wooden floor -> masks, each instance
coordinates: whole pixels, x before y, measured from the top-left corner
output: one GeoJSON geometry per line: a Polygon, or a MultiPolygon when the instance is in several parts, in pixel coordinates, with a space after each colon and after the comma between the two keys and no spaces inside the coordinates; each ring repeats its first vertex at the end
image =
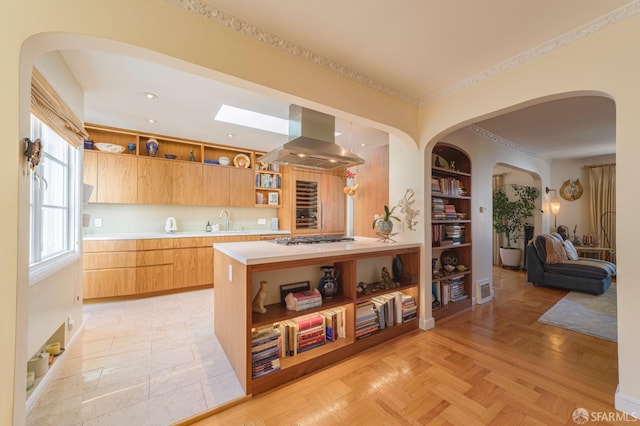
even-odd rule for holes
{"type": "Polygon", "coordinates": [[[513,425],[530,424],[575,424],[571,413],[581,406],[589,412],[613,413],[614,395],[617,384],[617,344],[612,342],[537,322],[539,317],[565,295],[565,291],[534,287],[526,281],[526,273],[494,268],[495,299],[491,302],[438,322],[433,330],[412,332],[391,342],[369,350],[310,376],[247,401],[201,421],[198,425],[415,425],[438,424],[468,425],[479,424],[513,425]]]}

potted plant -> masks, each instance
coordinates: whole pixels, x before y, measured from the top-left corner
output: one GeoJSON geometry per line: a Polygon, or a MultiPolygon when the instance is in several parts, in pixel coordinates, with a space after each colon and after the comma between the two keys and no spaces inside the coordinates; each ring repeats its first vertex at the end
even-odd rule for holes
{"type": "Polygon", "coordinates": [[[387,236],[391,234],[393,229],[393,222],[391,222],[391,219],[396,219],[394,220],[400,221],[399,217],[392,215],[397,205],[390,209],[387,205],[384,205],[384,213],[382,216],[376,215],[371,226],[374,230],[377,224],[380,235],[387,236]]]}
{"type": "Polygon", "coordinates": [[[530,186],[515,184],[508,184],[496,189],[493,194],[493,227],[497,233],[502,234],[502,243],[506,242],[506,246],[500,248],[500,254],[503,266],[519,267],[522,249],[513,246],[523,234],[525,225],[529,225],[529,218],[533,217],[534,212],[536,209],[535,200],[540,196],[540,192],[537,188],[530,186]],[[507,192],[508,187],[510,190],[510,196],[507,192]]]}

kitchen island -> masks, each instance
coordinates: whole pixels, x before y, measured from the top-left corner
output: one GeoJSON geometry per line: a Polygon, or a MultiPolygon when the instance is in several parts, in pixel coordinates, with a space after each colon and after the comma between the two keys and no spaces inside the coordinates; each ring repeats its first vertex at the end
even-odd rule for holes
{"type": "Polygon", "coordinates": [[[214,330],[235,372],[247,395],[259,394],[331,364],[338,362],[363,350],[399,336],[418,327],[421,243],[384,243],[372,238],[356,237],[354,242],[284,246],[271,241],[215,243],[214,268],[215,295],[214,300],[214,330]],[[311,289],[317,288],[323,274],[320,267],[331,266],[338,276],[338,291],[331,299],[322,299],[322,304],[300,311],[288,310],[281,300],[280,286],[286,284],[304,284],[308,282],[311,289]],[[322,334],[326,338],[307,350],[302,350],[304,336],[301,318],[324,317],[322,334]],[[266,313],[252,312],[252,302],[262,284],[266,283],[267,293],[265,301],[266,313]],[[279,339],[262,343],[257,333],[267,334],[275,329],[280,335],[279,339]],[[392,281],[383,281],[382,267],[395,273],[392,281]],[[268,358],[268,351],[277,355],[268,358]]]}

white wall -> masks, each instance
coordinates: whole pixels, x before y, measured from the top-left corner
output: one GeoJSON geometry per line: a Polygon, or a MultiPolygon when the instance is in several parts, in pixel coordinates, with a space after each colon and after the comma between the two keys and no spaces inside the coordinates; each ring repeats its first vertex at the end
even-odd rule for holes
{"type": "Polygon", "coordinates": [[[84,229],[85,235],[94,235],[118,233],[131,233],[164,232],[166,218],[172,215],[176,220],[179,232],[204,232],[207,221],[213,224],[220,224],[220,230],[224,230],[225,219],[220,219],[220,213],[224,210],[228,210],[230,219],[229,225],[231,230],[239,230],[243,227],[248,230],[271,230],[271,217],[277,217],[277,210],[272,208],[203,207],[191,206],[147,205],[105,204],[88,204],[83,212],[91,215],[91,226],[84,229]],[[95,218],[102,219],[103,227],[95,227],[95,218]],[[258,225],[259,218],[267,219],[265,225],[258,225]]]}

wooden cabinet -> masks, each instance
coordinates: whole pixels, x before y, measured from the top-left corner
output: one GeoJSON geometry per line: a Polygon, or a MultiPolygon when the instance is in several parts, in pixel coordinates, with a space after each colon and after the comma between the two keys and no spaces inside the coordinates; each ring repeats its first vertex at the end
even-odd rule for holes
{"type": "Polygon", "coordinates": [[[319,172],[303,169],[294,168],[290,171],[283,172],[282,179],[283,183],[282,226],[291,229],[293,234],[344,234],[346,230],[346,196],[343,191],[346,181],[344,170],[325,172],[319,172]]]}
{"type": "Polygon", "coordinates": [[[432,313],[435,319],[442,318],[470,307],[472,298],[472,236],[471,185],[471,163],[469,157],[457,147],[444,143],[439,143],[433,148],[431,186],[432,214],[432,292],[433,296],[432,313]]]}
{"type": "Polygon", "coordinates": [[[122,241],[84,241],[83,246],[83,299],[89,299],[131,295],[136,293],[135,241],[129,240],[122,241]]]}
{"type": "Polygon", "coordinates": [[[107,153],[100,153],[97,158],[97,173],[96,202],[101,203],[117,203],[132,204],[137,202],[137,158],[130,155],[122,155],[107,153]]]}
{"type": "Polygon", "coordinates": [[[203,168],[202,164],[187,162],[172,162],[172,204],[179,205],[193,205],[191,206],[203,205],[203,168]]]}
{"type": "Polygon", "coordinates": [[[138,157],[137,180],[137,204],[172,204],[173,200],[173,172],[172,163],[161,159],[142,157],[138,157]]]}
{"type": "Polygon", "coordinates": [[[217,238],[213,237],[197,237],[195,238],[181,238],[175,240],[174,258],[173,262],[174,266],[174,288],[181,288],[205,285],[213,285],[213,244],[217,238]]]}
{"type": "Polygon", "coordinates": [[[231,187],[231,179],[228,167],[204,164],[203,169],[203,204],[209,206],[228,206],[230,197],[231,187]]]}
{"type": "Polygon", "coordinates": [[[254,173],[252,169],[232,168],[230,170],[230,181],[232,185],[229,201],[229,206],[238,207],[255,207],[254,194],[254,173]]]}
{"type": "Polygon", "coordinates": [[[394,200],[390,200],[389,191],[389,145],[380,147],[357,154],[365,160],[364,164],[358,166],[355,170],[356,175],[355,183],[366,182],[366,184],[360,186],[355,197],[353,199],[354,235],[379,238],[372,226],[373,219],[376,214],[382,214],[384,205],[394,205],[394,200]]]}
{"type": "MultiPolygon", "coordinates": [[[[415,314],[419,312],[420,250],[418,245],[407,244],[402,247],[379,250],[373,252],[344,255],[331,255],[329,251],[323,256],[296,260],[246,265],[217,250],[214,257],[215,266],[216,294],[214,300],[214,324],[215,332],[246,394],[256,395],[356,354],[371,347],[385,342],[417,328],[419,323],[415,314]],[[282,355],[278,358],[279,370],[274,369],[263,375],[252,375],[252,336],[254,330],[276,327],[302,316],[324,312],[332,309],[345,312],[342,337],[301,353],[291,356],[282,355]],[[262,281],[284,283],[292,283],[308,280],[312,282],[312,289],[317,286],[316,272],[324,265],[331,265],[340,271],[338,293],[329,300],[323,300],[322,305],[302,311],[288,310],[280,303],[277,288],[272,290],[265,314],[253,313],[251,308],[253,299],[262,281]],[[400,317],[396,315],[394,323],[371,331],[369,322],[364,326],[363,314],[367,306],[371,307],[384,297],[396,300],[394,307],[400,305],[399,300],[405,301],[404,311],[399,307],[400,317]],[[358,292],[357,283],[364,282],[373,287],[379,284],[380,268],[385,265],[390,271],[396,257],[402,265],[397,287],[389,288],[376,287],[375,291],[358,292]],[[228,270],[233,270],[233,277],[229,276],[228,270]],[[414,307],[413,314],[407,314],[414,307]]],[[[371,318],[380,323],[381,315],[377,313],[371,318]]],[[[376,310],[371,309],[364,315],[369,315],[376,310]]]]}
{"type": "Polygon", "coordinates": [[[94,151],[88,150],[84,150],[83,169],[83,183],[93,186],[94,188],[90,197],[87,202],[91,203],[95,203],[97,199],[98,169],[98,153],[94,151]]]}

